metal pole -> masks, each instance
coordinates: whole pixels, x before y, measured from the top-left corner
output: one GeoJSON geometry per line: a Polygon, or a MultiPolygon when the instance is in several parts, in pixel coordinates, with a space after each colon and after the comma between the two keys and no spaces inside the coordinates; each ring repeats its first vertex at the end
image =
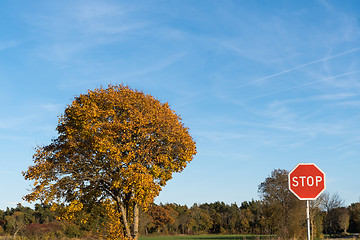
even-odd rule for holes
{"type": "Polygon", "coordinates": [[[309,200],[306,200],[306,205],[307,221],[307,239],[310,240],[311,240],[310,235],[310,212],[309,207],[310,209],[309,204],[309,200]]]}

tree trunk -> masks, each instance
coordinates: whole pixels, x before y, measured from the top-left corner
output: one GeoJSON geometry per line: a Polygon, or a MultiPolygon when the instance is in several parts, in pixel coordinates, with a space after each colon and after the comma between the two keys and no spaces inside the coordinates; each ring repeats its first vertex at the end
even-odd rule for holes
{"type": "Polygon", "coordinates": [[[132,238],[131,235],[130,229],[129,225],[127,221],[126,209],[125,209],[123,204],[119,202],[119,204],[118,202],[120,208],[121,214],[123,221],[125,229],[126,237],[130,239],[132,238]]]}
{"type": "Polygon", "coordinates": [[[22,225],[17,229],[16,230],[13,236],[13,239],[16,240],[17,238],[17,234],[20,230],[21,228],[25,226],[25,225],[26,224],[22,225]]]}
{"type": "Polygon", "coordinates": [[[133,238],[135,240],[137,240],[139,235],[138,233],[139,223],[139,211],[137,203],[135,203],[134,206],[134,221],[133,238]]]}

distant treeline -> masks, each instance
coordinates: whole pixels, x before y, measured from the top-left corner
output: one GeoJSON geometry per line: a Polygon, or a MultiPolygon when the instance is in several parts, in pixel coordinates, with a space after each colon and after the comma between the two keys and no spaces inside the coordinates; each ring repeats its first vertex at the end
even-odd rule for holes
{"type": "MultiPolygon", "coordinates": [[[[275,220],[274,215],[282,219],[281,212],[272,212],[271,206],[262,201],[256,201],[255,200],[242,202],[241,205],[233,204],[227,204],[223,202],[196,204],[190,207],[173,203],[167,204],[154,205],[146,212],[142,212],[141,217],[141,231],[142,235],[157,233],[168,234],[271,234],[279,234],[278,230],[280,226],[275,220]]],[[[360,232],[360,203],[355,203],[347,207],[341,207],[333,208],[328,212],[325,210],[313,211],[312,222],[317,228],[322,230],[320,234],[335,235],[360,232]]],[[[303,221],[305,225],[305,217],[303,221]]],[[[305,213],[305,206],[303,210],[305,213]]]]}
{"type": "MultiPolygon", "coordinates": [[[[235,204],[227,204],[223,202],[196,204],[190,207],[174,203],[168,204],[153,204],[146,211],[141,211],[140,218],[140,229],[141,235],[146,235],[161,234],[165,235],[178,234],[279,234],[278,222],[274,221],[274,216],[282,217],[279,212],[272,212],[270,205],[263,201],[255,201],[253,200],[244,202],[239,205],[235,204]]],[[[96,213],[87,221],[82,221],[82,216],[79,215],[78,218],[71,221],[59,220],[54,212],[50,210],[50,205],[36,204],[34,209],[20,205],[15,208],[8,209],[5,211],[0,211],[0,234],[5,235],[20,236],[24,239],[60,239],[75,238],[100,239],[102,226],[107,220],[101,213],[101,209],[93,209],[96,213]]],[[[347,207],[342,207],[334,208],[327,212],[326,210],[316,211],[312,219],[313,223],[316,228],[321,229],[321,234],[343,234],[351,232],[360,232],[360,203],[355,203],[347,207]]]]}
{"type": "MultiPolygon", "coordinates": [[[[240,205],[234,203],[229,205],[223,202],[196,204],[192,206],[180,205],[175,203],[159,204],[153,204],[140,211],[140,224],[139,229],[141,235],[200,234],[233,234],[276,235],[283,239],[306,239],[306,203],[296,198],[288,189],[288,170],[276,169],[257,187],[262,200],[243,201],[240,205]]],[[[86,203],[80,208],[76,205],[66,206],[62,204],[56,205],[36,204],[34,209],[20,205],[15,208],[0,211],[0,235],[21,236],[21,239],[66,239],[70,238],[101,239],[109,235],[107,226],[119,221],[121,216],[109,215],[110,208],[95,201],[86,203]]],[[[316,239],[322,239],[326,235],[337,236],[360,232],[360,203],[354,203],[347,207],[344,206],[344,202],[338,194],[323,193],[320,197],[310,203],[310,216],[312,236],[316,239]]]]}

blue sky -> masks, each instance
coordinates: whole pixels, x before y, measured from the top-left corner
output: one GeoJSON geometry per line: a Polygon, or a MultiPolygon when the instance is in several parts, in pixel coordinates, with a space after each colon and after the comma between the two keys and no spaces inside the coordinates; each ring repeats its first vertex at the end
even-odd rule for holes
{"type": "Polygon", "coordinates": [[[360,17],[360,1],[273,1],[185,0],[109,1],[105,0],[52,1],[6,0],[1,2],[0,41],[0,159],[1,163],[0,176],[0,209],[15,206],[28,191],[31,182],[25,181],[21,174],[31,164],[35,146],[49,143],[55,136],[58,117],[77,95],[98,87],[122,83],[151,94],[163,102],[167,102],[182,118],[197,144],[198,153],[182,174],[175,174],[155,202],[188,204],[221,201],[231,203],[259,199],[258,186],[274,169],[291,169],[301,162],[315,162],[327,175],[327,191],[336,192],[349,204],[360,200],[360,17]]]}

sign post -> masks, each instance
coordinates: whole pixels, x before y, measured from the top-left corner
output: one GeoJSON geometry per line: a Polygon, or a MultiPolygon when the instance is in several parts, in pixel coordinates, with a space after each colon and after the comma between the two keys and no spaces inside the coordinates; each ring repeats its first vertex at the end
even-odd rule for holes
{"type": "Polygon", "coordinates": [[[289,190],[297,197],[301,200],[306,200],[307,226],[307,232],[308,240],[310,240],[310,219],[309,200],[314,200],[324,191],[326,187],[325,180],[325,173],[320,170],[314,163],[299,163],[288,175],[289,190]]]}
{"type": "Polygon", "coordinates": [[[310,213],[309,200],[306,200],[306,206],[307,222],[307,236],[308,240],[311,240],[311,236],[310,225],[310,213]]]}

